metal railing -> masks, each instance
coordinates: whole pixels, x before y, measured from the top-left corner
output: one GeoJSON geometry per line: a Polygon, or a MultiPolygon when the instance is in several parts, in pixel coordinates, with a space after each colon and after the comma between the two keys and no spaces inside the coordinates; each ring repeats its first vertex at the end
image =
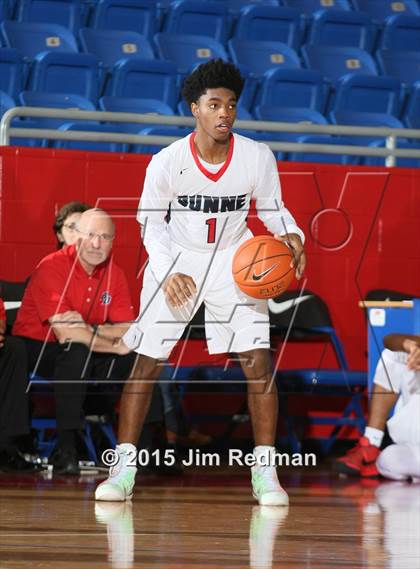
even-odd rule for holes
{"type": "MultiPolygon", "coordinates": [[[[102,142],[111,142],[131,144],[168,145],[179,138],[174,136],[140,135],[125,133],[62,130],[54,129],[16,127],[11,125],[13,118],[22,117],[64,119],[71,121],[93,121],[97,122],[184,126],[195,126],[194,118],[166,115],[92,111],[86,111],[71,109],[56,109],[33,107],[15,107],[7,111],[3,116],[0,123],[0,146],[9,145],[11,137],[24,138],[102,142]]],[[[398,138],[411,139],[420,139],[420,129],[401,129],[385,127],[370,127],[335,125],[321,125],[305,123],[287,123],[264,121],[236,120],[235,129],[275,132],[353,136],[384,138],[385,148],[355,145],[341,145],[270,141],[264,141],[273,151],[294,152],[315,152],[325,154],[338,154],[385,157],[385,166],[395,166],[397,158],[420,158],[420,149],[398,148],[398,138]]]]}

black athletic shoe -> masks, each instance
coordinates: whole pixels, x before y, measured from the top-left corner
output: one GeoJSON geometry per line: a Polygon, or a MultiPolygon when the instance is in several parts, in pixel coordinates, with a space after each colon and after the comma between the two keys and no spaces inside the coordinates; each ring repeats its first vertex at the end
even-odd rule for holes
{"type": "Polygon", "coordinates": [[[57,445],[53,451],[49,459],[49,463],[53,465],[53,473],[56,474],[79,475],[80,473],[78,456],[76,448],[69,446],[65,446],[57,445]]]}
{"type": "Polygon", "coordinates": [[[38,470],[38,467],[32,463],[25,460],[17,450],[13,449],[8,449],[6,450],[0,450],[0,471],[5,472],[34,472],[38,470]]]}

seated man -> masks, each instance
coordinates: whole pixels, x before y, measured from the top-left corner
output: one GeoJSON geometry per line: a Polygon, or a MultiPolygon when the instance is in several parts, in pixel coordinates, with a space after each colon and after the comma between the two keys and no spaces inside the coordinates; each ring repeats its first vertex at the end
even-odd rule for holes
{"type": "Polygon", "coordinates": [[[79,237],[76,245],[67,246],[41,260],[32,275],[24,296],[12,333],[23,338],[28,352],[29,370],[54,380],[58,441],[52,460],[55,472],[73,474],[79,473],[76,445],[78,433],[84,422],[83,407],[86,391],[86,379],[91,378],[109,381],[123,381],[128,377],[135,358],[120,341],[134,315],[126,278],[122,270],[114,263],[111,254],[115,230],[113,222],[105,211],[97,209],[90,209],[81,215],[76,229],[79,237]]]}
{"type": "MultiPolygon", "coordinates": [[[[382,353],[375,372],[373,393],[371,397],[368,424],[363,435],[355,447],[344,456],[338,459],[335,464],[337,470],[344,473],[366,477],[375,477],[387,471],[388,457],[392,455],[392,463],[401,452],[400,444],[387,447],[380,456],[380,447],[383,439],[386,422],[392,409],[401,394],[401,399],[393,416],[388,423],[390,434],[395,443],[401,442],[401,435],[407,443],[410,440],[415,441],[419,436],[420,424],[420,336],[413,335],[391,334],[384,338],[385,349],[382,353]]],[[[407,456],[407,464],[420,466],[419,440],[417,446],[417,452],[410,458],[412,443],[402,451],[407,456]]]]}
{"type": "Polygon", "coordinates": [[[0,297],[0,471],[13,471],[32,470],[33,466],[29,463],[18,453],[17,437],[29,434],[29,416],[27,390],[27,375],[25,345],[21,340],[5,335],[6,329],[6,316],[3,302],[0,297]]]}

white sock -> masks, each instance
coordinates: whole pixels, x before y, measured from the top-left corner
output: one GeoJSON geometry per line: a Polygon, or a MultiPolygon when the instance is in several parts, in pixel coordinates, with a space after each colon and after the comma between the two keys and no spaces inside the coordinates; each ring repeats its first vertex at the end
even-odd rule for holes
{"type": "Polygon", "coordinates": [[[136,446],[130,443],[121,443],[116,446],[116,450],[117,452],[128,453],[136,453],[137,451],[136,446]]]}
{"type": "Polygon", "coordinates": [[[374,428],[367,426],[364,431],[364,435],[369,441],[372,445],[379,448],[381,445],[384,435],[384,431],[374,428]]]}
{"type": "Polygon", "coordinates": [[[275,447],[268,445],[259,445],[254,448],[253,453],[257,460],[254,468],[263,466],[262,463],[267,466],[270,465],[270,455],[275,452],[275,447]]]}

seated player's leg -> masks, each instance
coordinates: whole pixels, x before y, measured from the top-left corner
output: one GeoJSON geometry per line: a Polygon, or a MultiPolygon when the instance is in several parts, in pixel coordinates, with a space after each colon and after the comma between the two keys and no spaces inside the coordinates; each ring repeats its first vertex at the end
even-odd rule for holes
{"type": "Polygon", "coordinates": [[[370,477],[375,477],[379,474],[376,465],[376,460],[379,455],[384,433],[386,422],[392,409],[399,397],[401,376],[406,370],[406,365],[400,353],[384,350],[376,368],[374,379],[374,386],[370,404],[368,424],[363,435],[358,442],[356,446],[343,456],[336,460],[335,467],[337,471],[355,476],[370,477]]]}
{"type": "Polygon", "coordinates": [[[418,448],[413,445],[405,444],[391,444],[381,452],[376,462],[379,473],[384,477],[396,480],[420,479],[420,452],[418,448]]]}

